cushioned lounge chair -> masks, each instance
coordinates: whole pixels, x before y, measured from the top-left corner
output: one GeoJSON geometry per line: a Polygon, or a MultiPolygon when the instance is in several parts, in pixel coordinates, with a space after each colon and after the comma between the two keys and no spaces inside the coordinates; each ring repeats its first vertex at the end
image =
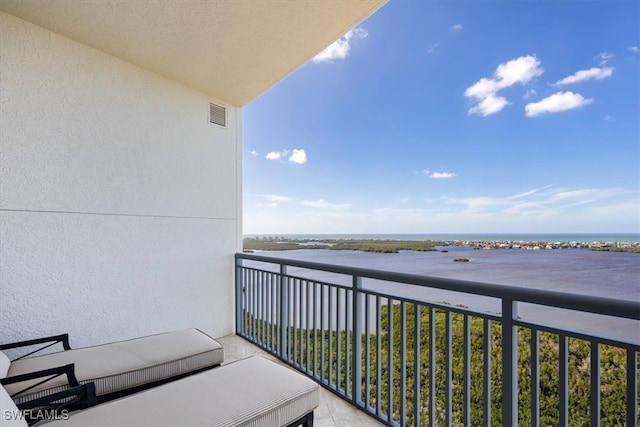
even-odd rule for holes
{"type": "MultiPolygon", "coordinates": [[[[313,411],[319,404],[319,386],[308,378],[290,369],[261,357],[251,357],[205,372],[106,403],[69,413],[59,410],[55,413],[47,412],[46,418],[59,418],[48,423],[47,427],[103,426],[107,425],[128,426],[198,426],[227,427],[238,426],[267,427],[303,425],[309,427],[313,426],[313,411]]],[[[4,414],[17,414],[17,408],[4,389],[0,389],[4,414]]],[[[26,421],[17,416],[10,416],[4,421],[19,426],[27,426],[26,421]]],[[[91,393],[90,383],[81,386],[84,396],[91,393]]]]}
{"type": "Polygon", "coordinates": [[[0,350],[6,350],[29,345],[51,342],[61,342],[65,350],[60,352],[21,358],[11,361],[0,351],[0,382],[5,383],[5,388],[17,403],[28,401],[81,384],[94,383],[97,397],[100,401],[106,401],[191,374],[220,365],[223,360],[223,348],[218,342],[197,329],[171,332],[101,345],[76,349],[69,349],[68,334],[10,344],[0,345],[0,350]],[[39,384],[43,380],[30,379],[8,383],[3,377],[13,377],[44,370],[52,370],[51,375],[57,374],[54,378],[39,384]]]}

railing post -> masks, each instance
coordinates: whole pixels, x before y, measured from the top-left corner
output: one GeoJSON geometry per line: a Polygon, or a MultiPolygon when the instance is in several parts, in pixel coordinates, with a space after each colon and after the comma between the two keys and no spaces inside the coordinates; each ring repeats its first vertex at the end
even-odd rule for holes
{"type": "Polygon", "coordinates": [[[242,260],[235,256],[235,302],[236,308],[235,312],[236,316],[236,320],[235,324],[236,334],[242,336],[244,326],[242,321],[243,317],[242,308],[242,288],[243,284],[241,279],[242,277],[242,260]]]}
{"type": "Polygon", "coordinates": [[[517,318],[517,302],[509,299],[503,299],[502,302],[502,425],[505,427],[517,427],[518,423],[518,351],[517,347],[518,343],[517,328],[513,323],[517,318]]]}
{"type": "Polygon", "coordinates": [[[279,333],[278,356],[283,359],[288,354],[287,350],[288,336],[288,322],[289,318],[288,307],[288,282],[285,278],[287,271],[286,265],[280,263],[280,273],[278,277],[277,284],[280,291],[280,300],[278,305],[279,311],[279,333]]]}
{"type": "Polygon", "coordinates": [[[362,278],[358,276],[352,276],[352,293],[353,291],[352,300],[353,308],[352,313],[353,317],[352,321],[353,329],[352,338],[353,336],[352,349],[352,370],[353,404],[358,408],[361,404],[362,372],[362,362],[361,353],[362,349],[361,334],[361,317],[362,309],[360,299],[360,290],[362,287],[362,278]]]}

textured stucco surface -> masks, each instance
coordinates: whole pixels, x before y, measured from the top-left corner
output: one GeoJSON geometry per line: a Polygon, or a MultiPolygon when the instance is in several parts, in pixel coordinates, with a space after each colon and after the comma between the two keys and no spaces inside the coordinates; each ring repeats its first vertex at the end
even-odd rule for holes
{"type": "Polygon", "coordinates": [[[74,40],[195,88],[236,106],[244,106],[311,58],[384,4],[387,0],[271,0],[267,1],[247,0],[193,0],[187,1],[125,0],[0,0],[0,10],[74,40]]]}
{"type": "Polygon", "coordinates": [[[240,111],[229,107],[227,129],[208,124],[209,102],[214,98],[6,14],[0,13],[0,325],[0,342],[70,331],[72,345],[80,346],[164,331],[195,327],[217,337],[233,331],[233,256],[241,239],[240,111]]]}

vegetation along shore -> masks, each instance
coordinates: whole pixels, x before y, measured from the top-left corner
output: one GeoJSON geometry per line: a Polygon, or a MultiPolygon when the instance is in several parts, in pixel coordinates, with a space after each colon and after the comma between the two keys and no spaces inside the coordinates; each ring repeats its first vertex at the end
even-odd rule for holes
{"type": "Polygon", "coordinates": [[[627,252],[640,253],[640,242],[577,242],[519,241],[500,241],[462,240],[449,241],[427,240],[422,241],[412,240],[357,239],[305,239],[271,236],[245,238],[243,242],[243,248],[246,253],[256,250],[270,251],[279,250],[314,249],[345,250],[355,250],[367,252],[388,253],[397,253],[401,251],[435,251],[445,246],[465,246],[477,249],[485,249],[498,250],[502,249],[529,250],[586,249],[597,251],[627,252]]]}
{"type": "MultiPolygon", "coordinates": [[[[380,405],[382,413],[387,413],[391,403],[394,420],[401,420],[400,407],[406,406],[406,425],[414,425],[413,401],[417,388],[421,399],[420,416],[423,423],[433,416],[438,426],[447,423],[446,400],[447,387],[459,392],[452,393],[451,403],[450,424],[463,425],[465,408],[470,411],[471,425],[483,425],[486,408],[484,399],[485,367],[487,360],[484,355],[485,332],[489,334],[490,374],[491,401],[490,412],[491,425],[501,425],[501,403],[502,331],[498,322],[490,322],[490,330],[485,329],[483,319],[473,316],[468,318],[470,347],[466,357],[464,345],[465,314],[455,312],[448,320],[444,311],[436,310],[432,319],[429,311],[422,307],[417,323],[415,306],[408,304],[404,318],[399,307],[390,314],[388,305],[381,307],[379,345],[375,334],[362,334],[361,360],[366,360],[368,348],[370,361],[380,359],[380,365],[362,365],[362,385],[363,397],[372,408],[380,405]],[[406,331],[406,360],[402,361],[400,350],[402,337],[400,333],[392,334],[392,346],[389,342],[390,331],[406,331]],[[468,403],[464,402],[465,363],[468,367],[471,391],[468,403]],[[446,354],[451,354],[449,362],[451,367],[451,386],[447,385],[446,354]],[[403,362],[408,368],[404,395],[401,380],[404,371],[403,362]],[[432,320],[435,343],[431,354],[431,324],[432,320]],[[430,399],[434,399],[435,414],[431,414],[430,399]],[[420,372],[419,382],[414,378],[413,372],[420,372]],[[449,332],[452,338],[450,344],[445,341],[449,332]],[[417,336],[414,332],[417,324],[421,331],[417,336]],[[371,383],[368,388],[365,380],[368,376],[371,383]],[[434,387],[430,389],[432,371],[434,387]],[[432,358],[436,367],[430,370],[432,358]],[[415,349],[417,345],[419,350],[417,359],[415,349]],[[390,372],[392,381],[389,385],[390,372]]],[[[521,425],[531,425],[531,392],[537,388],[539,407],[539,425],[550,426],[561,424],[559,410],[559,335],[541,331],[537,333],[539,382],[536,388],[530,379],[531,367],[531,329],[521,328],[518,332],[518,377],[522,379],[518,386],[518,415],[521,425]]],[[[353,340],[352,332],[291,327],[287,335],[289,354],[292,362],[306,369],[310,369],[330,383],[346,385],[349,381],[347,343],[353,340]],[[295,351],[301,348],[308,351],[295,351]]],[[[600,376],[601,426],[624,426],[625,415],[627,359],[625,349],[607,345],[600,345],[601,372],[600,376]]],[[[569,418],[572,426],[588,427],[590,423],[590,386],[589,377],[591,342],[576,338],[569,338],[568,383],[571,390],[569,398],[569,418]]],[[[277,325],[261,321],[245,312],[244,323],[253,325],[253,331],[277,331],[277,325]]],[[[274,339],[274,352],[280,340],[274,339]]],[[[640,359],[634,368],[640,370],[640,359]]]]}

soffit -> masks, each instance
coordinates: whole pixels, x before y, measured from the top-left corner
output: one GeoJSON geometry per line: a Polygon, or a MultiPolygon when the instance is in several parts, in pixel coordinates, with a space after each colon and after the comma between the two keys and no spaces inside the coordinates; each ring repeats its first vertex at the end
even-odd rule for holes
{"type": "Polygon", "coordinates": [[[230,105],[243,106],[278,82],[382,6],[388,0],[191,0],[187,1],[129,0],[0,0],[0,10],[64,36],[200,90],[230,105]]]}

